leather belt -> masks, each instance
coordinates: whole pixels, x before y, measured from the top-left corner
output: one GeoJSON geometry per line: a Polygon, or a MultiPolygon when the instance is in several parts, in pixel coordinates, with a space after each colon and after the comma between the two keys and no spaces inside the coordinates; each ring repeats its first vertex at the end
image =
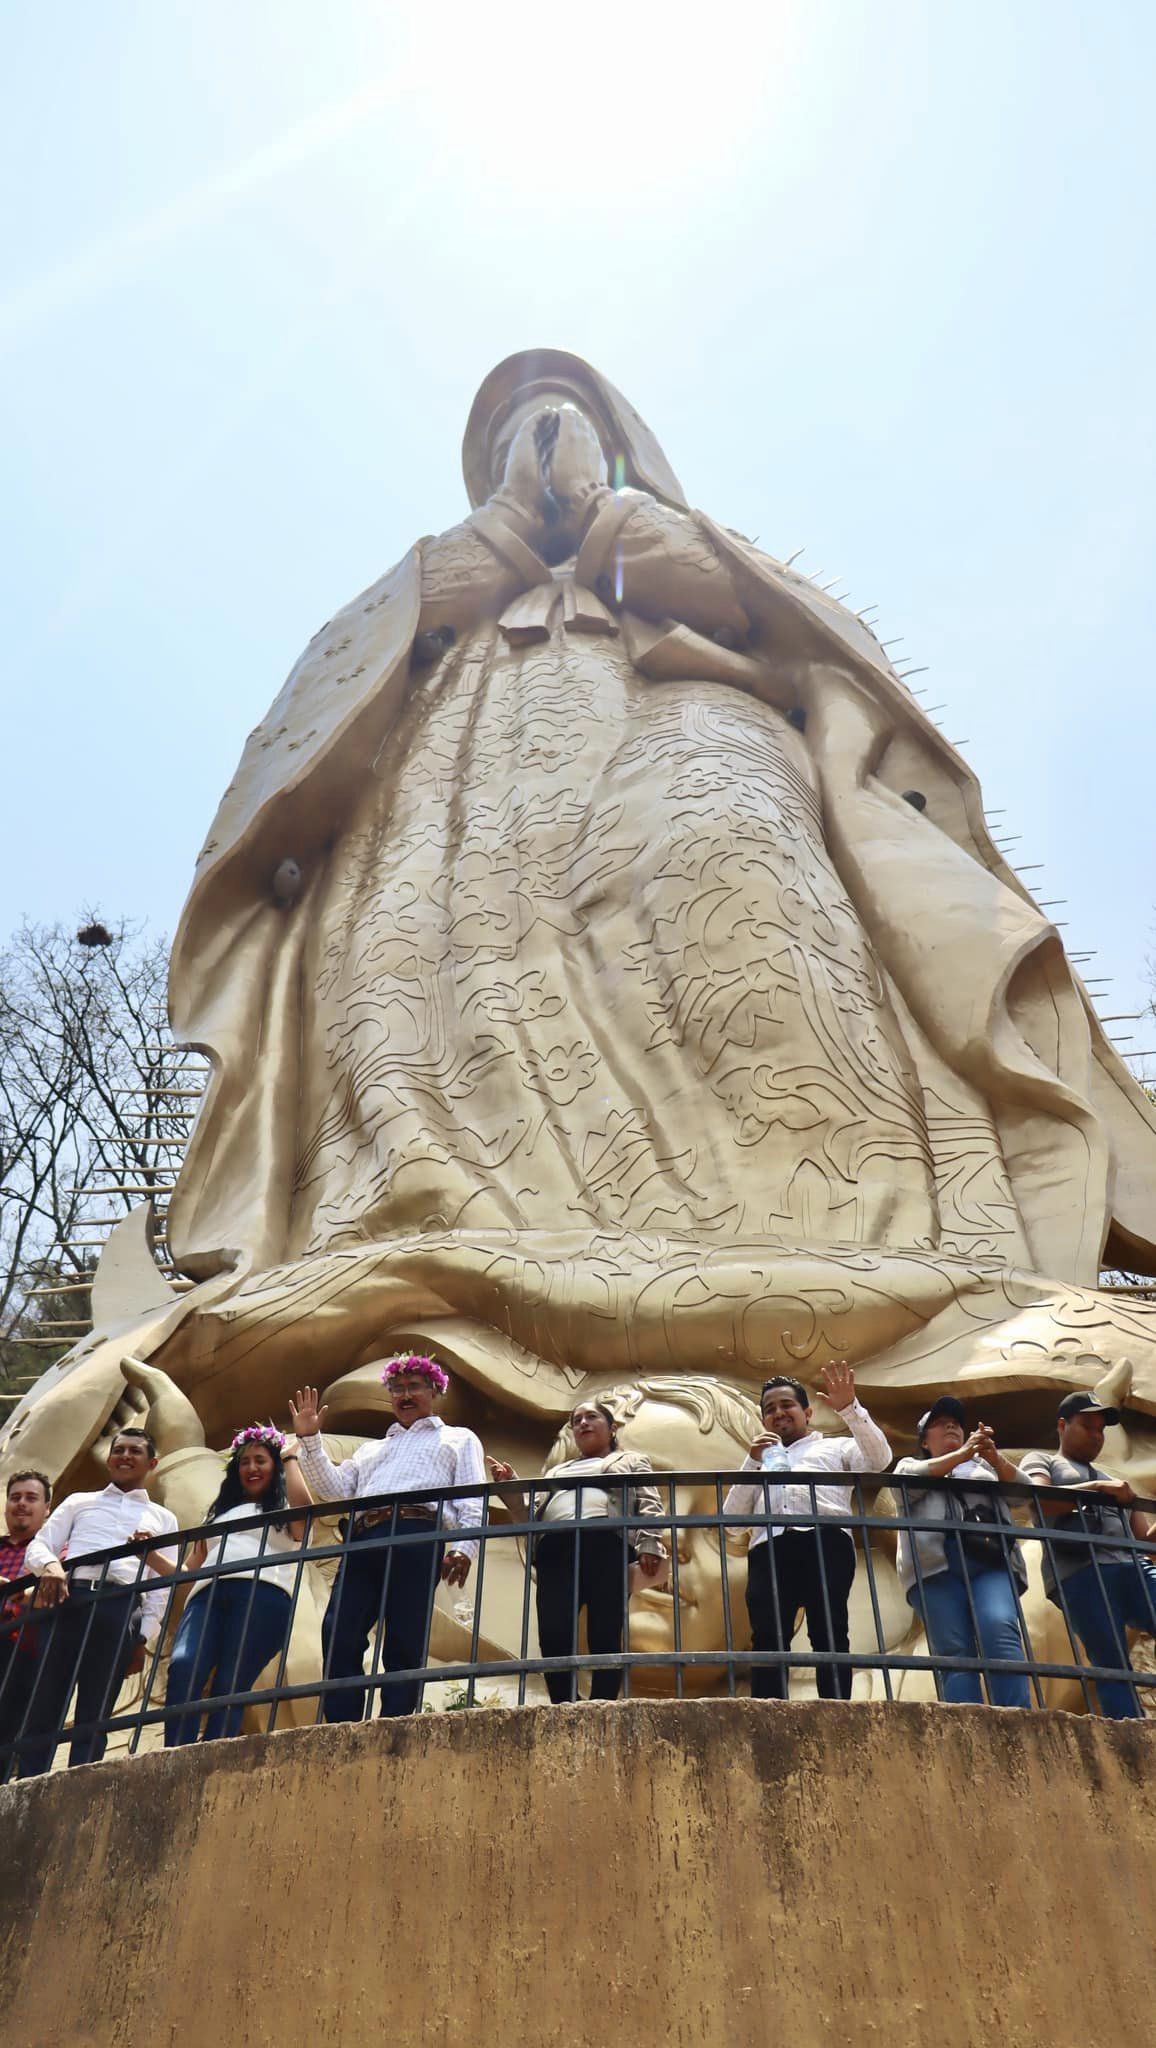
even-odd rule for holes
{"type": "Polygon", "coordinates": [[[398,1520],[420,1521],[434,1524],[437,1519],[436,1512],[426,1507],[415,1506],[391,1508],[369,1511],[354,1518],[354,1533],[392,1521],[395,1515],[398,1520]]]}

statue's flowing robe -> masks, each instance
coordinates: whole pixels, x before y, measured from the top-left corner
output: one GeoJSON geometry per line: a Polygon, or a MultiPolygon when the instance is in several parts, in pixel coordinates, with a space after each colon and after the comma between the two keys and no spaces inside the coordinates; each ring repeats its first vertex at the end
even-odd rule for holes
{"type": "Polygon", "coordinates": [[[1156,1116],[1104,1039],[1052,926],[990,843],[974,777],[917,706],[863,623],[734,534],[637,491],[608,493],[575,561],[550,570],[503,520],[500,498],[440,539],[425,542],[320,632],[249,744],[212,830],[174,949],[171,996],[175,1032],[213,1054],[214,1075],[170,1211],[170,1241],[180,1265],[199,1278],[233,1263],[240,1282],[230,1314],[270,1342],[319,1315],[331,1344],[345,1314],[350,1339],[440,1316],[577,1371],[701,1363],[751,1370],[778,1356],[770,1321],[805,1340],[807,1326],[861,1358],[922,1335],[954,1304],[956,1331],[994,1324],[1049,1293],[1021,1275],[1093,1287],[1105,1244],[1152,1257],[1156,1116]],[[414,635],[445,625],[456,637],[438,661],[413,659],[414,635]],[[277,903],[271,878],[291,858],[305,878],[296,902],[277,903]]]}

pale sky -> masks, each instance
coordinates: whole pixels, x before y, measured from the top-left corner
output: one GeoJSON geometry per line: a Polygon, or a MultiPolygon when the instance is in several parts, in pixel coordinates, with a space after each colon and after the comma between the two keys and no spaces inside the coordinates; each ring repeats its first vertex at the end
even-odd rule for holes
{"type": "MultiPolygon", "coordinates": [[[[6,423],[0,538],[7,757],[0,939],[22,916],[71,919],[85,904],[171,932],[211,817],[245,740],[312,632],[419,537],[463,516],[460,439],[474,389],[499,357],[537,343],[576,349],[612,377],[656,431],[692,502],[850,593],[927,673],[928,703],[975,767],[1041,897],[1062,899],[1071,950],[1099,949],[1084,972],[1114,976],[1101,1009],[1135,1010],[1155,943],[1153,659],[1154,76],[1156,9],[1135,0],[718,0],[689,7],[625,0],[394,8],[373,0],[46,0],[37,5],[0,8],[0,366],[6,423]]],[[[1154,1024],[1112,1027],[1156,1048],[1154,1024]]]]}

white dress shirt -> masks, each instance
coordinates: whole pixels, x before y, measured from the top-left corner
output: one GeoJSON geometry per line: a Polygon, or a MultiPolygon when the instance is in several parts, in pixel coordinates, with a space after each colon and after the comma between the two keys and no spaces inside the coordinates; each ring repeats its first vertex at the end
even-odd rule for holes
{"type": "MultiPolygon", "coordinates": [[[[784,1448],[792,1471],[819,1472],[886,1471],[893,1455],[886,1436],[857,1399],[839,1413],[851,1433],[846,1436],[828,1436],[814,1430],[784,1448]]],[[[771,1534],[779,1536],[792,1514],[802,1513],[836,1517],[848,1511],[849,1489],[835,1485],[817,1485],[813,1490],[806,1486],[792,1486],[772,1475],[768,1485],[737,1483],[731,1487],[724,1502],[724,1513],[758,1515],[764,1518],[752,1524],[749,1550],[766,1541],[768,1532],[765,1516],[769,1512],[776,1522],[771,1534]]],[[[762,1468],[748,1453],[741,1470],[758,1473],[762,1468]]]]}
{"type": "MultiPolygon", "coordinates": [[[[470,1429],[445,1424],[440,1417],[428,1415],[407,1426],[395,1421],[383,1439],[366,1443],[338,1467],[331,1462],[318,1433],[297,1439],[301,1468],[316,1500],[355,1500],[378,1494],[416,1494],[415,1504],[436,1508],[436,1502],[420,1499],[423,1488],[486,1482],[482,1443],[470,1429]]],[[[482,1497],[465,1497],[442,1504],[442,1520],[448,1530],[479,1526],[482,1519],[482,1497]]],[[[471,1557],[476,1554],[477,1544],[462,1541],[454,1547],[471,1557]]]]}
{"type": "MultiPolygon", "coordinates": [[[[244,1501],[214,1517],[211,1527],[222,1530],[218,1536],[208,1539],[204,1570],[219,1563],[232,1566],[244,1559],[254,1559],[254,1572],[230,1571],[219,1581],[224,1585],[237,1583],[256,1575],[262,1587],[271,1586],[291,1596],[297,1574],[301,1543],[286,1530],[268,1521],[261,1525],[239,1530],[223,1527],[227,1523],[253,1519],[255,1509],[251,1503],[244,1501]],[[279,1563],[273,1561],[279,1558],[287,1560],[279,1563]]],[[[189,1599],[208,1592],[215,1581],[206,1577],[192,1585],[189,1599]]]]}
{"type": "MultiPolygon", "coordinates": [[[[146,1643],[154,1642],[161,1626],[167,1602],[167,1592],[141,1554],[115,1559],[106,1568],[98,1564],[85,1569],[83,1559],[128,1541],[141,1529],[157,1536],[173,1534],[178,1527],[174,1513],[152,1501],[144,1489],[124,1490],[111,1483],[99,1492],[74,1492],[56,1507],[28,1546],[24,1568],[38,1577],[50,1562],[61,1561],[66,1550],[68,1573],[79,1581],[99,1581],[104,1574],[106,1584],[132,1587],[153,1581],[154,1590],[142,1590],[141,1619],[146,1643]]],[[[165,1546],[162,1555],[176,1563],[177,1550],[165,1546]]]]}

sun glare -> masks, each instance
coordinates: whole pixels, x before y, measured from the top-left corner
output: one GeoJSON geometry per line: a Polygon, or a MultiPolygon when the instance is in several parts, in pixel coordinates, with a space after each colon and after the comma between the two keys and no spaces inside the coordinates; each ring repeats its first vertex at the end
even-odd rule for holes
{"type": "Polygon", "coordinates": [[[665,189],[728,174],[745,144],[774,116],[787,88],[797,33],[797,6],[771,0],[750,7],[727,0],[696,9],[593,0],[587,6],[544,8],[530,0],[507,0],[494,8],[453,7],[448,15],[424,9],[407,32],[405,71],[438,108],[437,129],[455,136],[472,159],[479,179],[511,181],[548,194],[553,163],[565,167],[567,185],[577,169],[591,194],[621,192],[623,185],[665,189]]]}

